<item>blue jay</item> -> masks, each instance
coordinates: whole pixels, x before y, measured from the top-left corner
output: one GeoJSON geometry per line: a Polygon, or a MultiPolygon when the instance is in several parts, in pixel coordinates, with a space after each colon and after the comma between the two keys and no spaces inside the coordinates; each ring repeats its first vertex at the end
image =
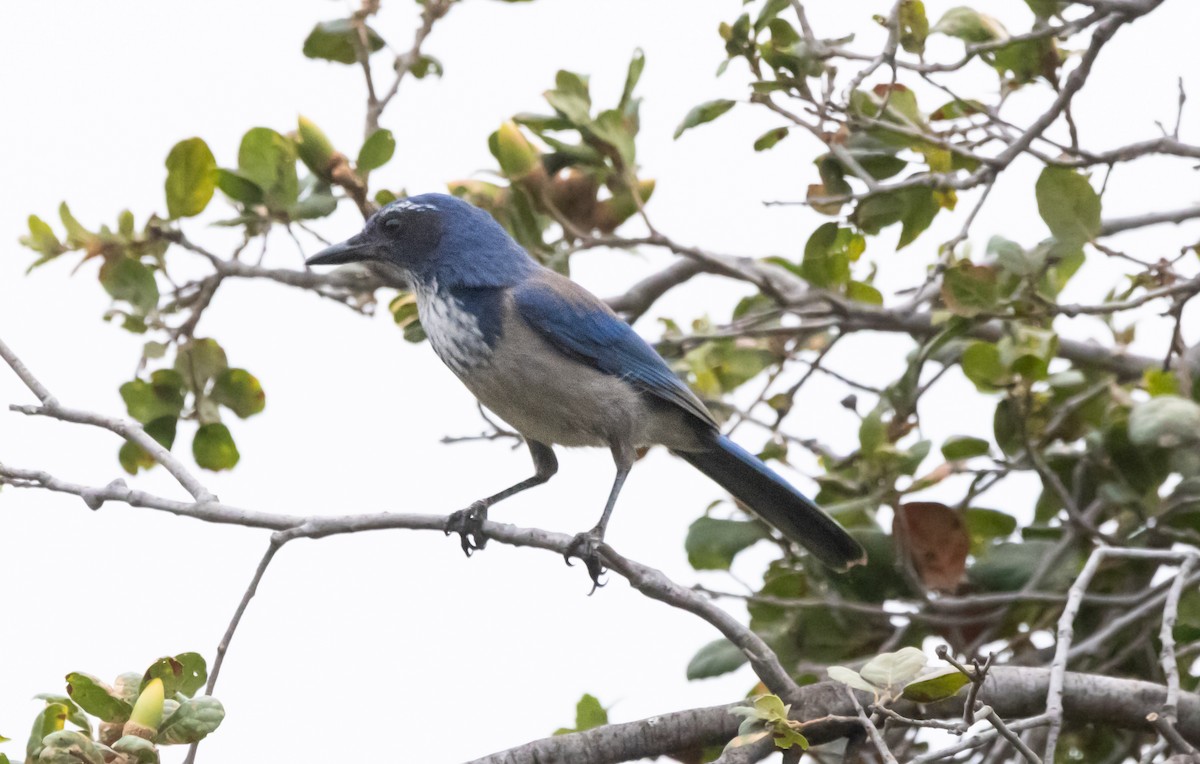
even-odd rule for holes
{"type": "Polygon", "coordinates": [[[466,553],[486,542],[479,529],[490,505],[551,479],[558,467],[551,445],[609,447],[616,465],[616,476],[597,526],[575,537],[567,556],[583,559],[595,582],[602,571],[596,553],[639,447],[662,444],[707,475],[789,539],[801,544],[826,565],[840,570],[866,561],[863,549],[841,526],[762,462],[721,434],[710,412],[649,345],[600,300],[570,280],[536,263],[489,214],[457,198],[441,194],[424,194],[392,202],[370,217],[361,233],[308,259],[310,266],[381,260],[399,269],[415,294],[421,323],[434,351],[481,403],[523,435],[534,462],[534,475],[455,514],[449,527],[460,534],[466,553]]]}

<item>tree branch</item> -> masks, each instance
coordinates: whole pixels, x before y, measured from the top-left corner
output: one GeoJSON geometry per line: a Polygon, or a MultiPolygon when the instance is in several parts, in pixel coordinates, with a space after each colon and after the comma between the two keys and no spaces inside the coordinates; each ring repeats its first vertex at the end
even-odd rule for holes
{"type": "MultiPolygon", "coordinates": [[[[728,711],[738,703],[664,714],[629,723],[613,724],[582,732],[542,739],[474,760],[468,764],[612,764],[723,743],[736,736],[739,720],[728,711]]],[[[1152,731],[1154,726],[1145,718],[1146,709],[1160,707],[1167,691],[1164,687],[1145,681],[1071,672],[1064,675],[1064,712],[1066,720],[1083,724],[1108,724],[1124,729],[1152,731]]],[[[1050,678],[1050,669],[1025,667],[994,666],[979,698],[1001,716],[1009,718],[1033,716],[1041,712],[1050,678]]],[[[828,681],[802,687],[793,703],[791,718],[802,721],[828,716],[850,716],[857,720],[852,724],[840,721],[806,725],[803,732],[814,746],[838,739],[858,729],[857,716],[843,684],[828,681]]],[[[1179,733],[1187,740],[1200,740],[1200,696],[1185,692],[1180,696],[1179,733]]],[[[963,697],[927,706],[898,704],[903,713],[910,718],[952,718],[962,715],[963,697]]],[[[1007,726],[1014,732],[1032,725],[1016,723],[1007,726]]]]}
{"type": "MultiPolygon", "coordinates": [[[[283,542],[298,538],[318,539],[334,535],[393,529],[448,531],[448,516],[425,514],[379,513],[337,516],[302,516],[267,513],[233,507],[214,500],[192,503],[171,500],[131,489],[119,479],[102,488],[69,483],[42,471],[14,468],[0,463],[0,482],[21,488],[38,488],[80,496],[95,510],[108,500],[161,511],[204,521],[280,531],[283,542]]],[[[675,583],[658,570],[626,558],[606,544],[600,547],[599,554],[603,565],[627,579],[632,587],[645,595],[696,615],[717,628],[724,636],[743,650],[756,674],[771,691],[786,699],[794,696],[798,687],[781,665],[773,652],[759,636],[696,591],[675,583]]],[[[564,534],[485,521],[481,531],[490,539],[515,546],[538,548],[565,555],[571,548],[573,537],[564,534]]],[[[247,602],[254,591],[248,591],[247,602]]]]}

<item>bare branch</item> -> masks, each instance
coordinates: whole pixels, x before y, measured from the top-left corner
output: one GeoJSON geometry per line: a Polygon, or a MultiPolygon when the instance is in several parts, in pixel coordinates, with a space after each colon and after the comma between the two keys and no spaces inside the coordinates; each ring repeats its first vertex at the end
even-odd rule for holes
{"type": "Polygon", "coordinates": [[[412,46],[407,52],[397,56],[394,62],[395,76],[389,88],[381,97],[373,97],[369,100],[366,121],[365,134],[369,136],[378,129],[381,115],[391,101],[396,95],[403,80],[421,58],[422,54],[421,48],[426,39],[432,31],[434,24],[448,12],[452,4],[452,0],[429,0],[422,5],[421,23],[416,32],[412,46]]]}
{"type": "Polygon", "coordinates": [[[1189,207],[1168,211],[1149,213],[1141,215],[1107,220],[1102,222],[1100,236],[1108,236],[1123,232],[1166,223],[1177,224],[1200,217],[1200,204],[1189,207]]]}
{"type": "MultiPolygon", "coordinates": [[[[11,405],[12,410],[31,416],[45,416],[67,422],[91,425],[108,430],[138,445],[160,463],[199,504],[215,501],[216,497],[168,450],[147,434],[139,424],[131,421],[104,416],[90,412],[63,407],[44,385],[40,383],[7,345],[0,339],[0,355],[43,404],[39,406],[27,405],[11,405]]],[[[84,495],[85,500],[93,509],[98,507],[94,499],[84,495]]]]}

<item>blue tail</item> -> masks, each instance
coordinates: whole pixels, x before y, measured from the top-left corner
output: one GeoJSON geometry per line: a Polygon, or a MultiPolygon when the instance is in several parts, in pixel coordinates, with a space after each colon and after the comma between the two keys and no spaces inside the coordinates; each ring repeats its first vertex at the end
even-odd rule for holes
{"type": "Polygon", "coordinates": [[[837,570],[844,570],[867,561],[862,547],[832,518],[757,458],[724,436],[714,433],[710,449],[675,453],[704,473],[746,505],[757,515],[791,540],[800,544],[826,565],[837,570]]]}

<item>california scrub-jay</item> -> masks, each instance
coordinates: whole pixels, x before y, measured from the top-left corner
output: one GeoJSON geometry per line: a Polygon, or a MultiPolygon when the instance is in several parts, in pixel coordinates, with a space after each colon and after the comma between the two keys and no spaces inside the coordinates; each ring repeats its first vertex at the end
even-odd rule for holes
{"type": "Polygon", "coordinates": [[[456,198],[441,194],[425,194],[393,202],[370,217],[361,233],[308,259],[313,266],[378,260],[399,268],[415,294],[421,323],[435,352],[482,404],[523,434],[535,464],[534,475],[457,513],[451,527],[461,533],[464,551],[482,547],[481,523],[490,505],[546,481],[558,470],[552,446],[608,446],[616,463],[616,476],[599,522],[592,530],[576,535],[569,554],[585,561],[594,580],[601,572],[596,553],[622,486],[641,446],[662,444],[714,480],[789,539],[801,544],[825,564],[840,570],[865,561],[864,549],[836,522],[761,461],[721,434],[710,412],[649,345],[600,300],[570,280],[540,265],[486,212],[456,198]]]}

